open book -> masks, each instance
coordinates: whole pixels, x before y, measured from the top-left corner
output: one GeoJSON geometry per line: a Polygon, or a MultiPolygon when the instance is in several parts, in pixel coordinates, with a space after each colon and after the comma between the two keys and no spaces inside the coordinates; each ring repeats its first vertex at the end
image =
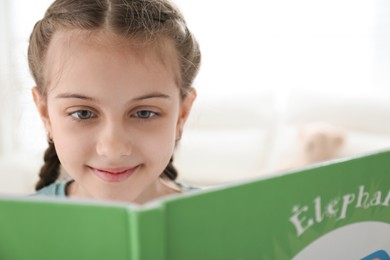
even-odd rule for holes
{"type": "Polygon", "coordinates": [[[15,259],[71,259],[160,260],[279,259],[389,259],[390,247],[390,151],[382,151],[373,154],[321,164],[306,168],[283,173],[276,176],[206,190],[160,200],[141,206],[55,199],[2,197],[0,201],[0,259],[10,260],[15,259]]]}

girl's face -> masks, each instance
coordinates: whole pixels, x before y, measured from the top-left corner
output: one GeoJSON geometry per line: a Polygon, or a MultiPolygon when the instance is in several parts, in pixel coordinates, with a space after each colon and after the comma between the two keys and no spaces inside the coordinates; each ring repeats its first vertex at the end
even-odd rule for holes
{"type": "Polygon", "coordinates": [[[181,98],[178,83],[178,73],[177,56],[173,49],[172,43],[166,42],[163,50],[155,48],[137,48],[113,36],[105,35],[99,37],[81,32],[58,32],[54,36],[50,44],[45,62],[45,75],[47,86],[47,97],[42,96],[35,87],[33,91],[34,99],[47,130],[54,142],[58,156],[65,171],[75,180],[70,189],[70,196],[138,202],[159,196],[160,185],[158,180],[173,154],[174,148],[195,97],[195,92],[190,92],[185,99],[181,98]]]}

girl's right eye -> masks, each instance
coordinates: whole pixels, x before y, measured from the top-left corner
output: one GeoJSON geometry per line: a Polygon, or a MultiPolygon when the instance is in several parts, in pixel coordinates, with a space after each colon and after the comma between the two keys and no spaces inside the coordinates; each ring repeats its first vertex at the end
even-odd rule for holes
{"type": "Polygon", "coordinates": [[[88,110],[80,110],[78,111],[77,111],[70,113],[70,116],[77,120],[85,120],[90,119],[96,117],[96,115],[92,112],[88,110]]]}

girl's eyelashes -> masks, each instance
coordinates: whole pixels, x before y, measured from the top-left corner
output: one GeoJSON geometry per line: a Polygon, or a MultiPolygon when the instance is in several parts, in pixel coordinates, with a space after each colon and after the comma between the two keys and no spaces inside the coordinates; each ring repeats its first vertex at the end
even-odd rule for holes
{"type": "MultiPolygon", "coordinates": [[[[96,113],[90,110],[86,109],[81,109],[79,110],[71,112],[67,114],[73,119],[79,121],[85,120],[89,120],[97,117],[96,113]]],[[[146,109],[140,109],[130,114],[130,117],[137,119],[144,120],[151,119],[159,116],[162,115],[158,112],[146,109]]]]}
{"type": "Polygon", "coordinates": [[[150,119],[156,116],[159,116],[159,113],[153,111],[147,110],[138,110],[140,111],[136,111],[133,115],[133,117],[135,117],[141,119],[150,119]]]}
{"type": "Polygon", "coordinates": [[[93,111],[85,110],[79,110],[74,112],[73,112],[69,114],[73,119],[78,120],[87,120],[96,117],[95,113],[91,112],[93,111]]]}

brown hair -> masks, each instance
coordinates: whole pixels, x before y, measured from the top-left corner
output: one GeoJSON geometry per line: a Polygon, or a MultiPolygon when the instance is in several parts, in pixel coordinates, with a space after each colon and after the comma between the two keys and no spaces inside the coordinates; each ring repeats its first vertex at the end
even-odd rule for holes
{"type": "MultiPolygon", "coordinates": [[[[125,39],[148,43],[158,43],[163,38],[167,38],[173,41],[179,60],[180,92],[183,98],[191,90],[193,81],[199,69],[201,56],[198,43],[187,27],[185,20],[178,9],[168,0],[56,0],[48,9],[43,18],[36,23],[31,35],[28,50],[28,58],[29,66],[39,92],[43,95],[47,94],[46,84],[48,79],[44,78],[44,69],[46,54],[51,40],[56,31],[67,29],[96,30],[107,30],[125,39]]],[[[56,181],[59,175],[60,163],[54,145],[50,142],[44,156],[44,164],[39,172],[40,179],[36,185],[37,190],[56,181]]],[[[177,172],[173,165],[173,157],[160,177],[176,180],[177,172]]]]}

